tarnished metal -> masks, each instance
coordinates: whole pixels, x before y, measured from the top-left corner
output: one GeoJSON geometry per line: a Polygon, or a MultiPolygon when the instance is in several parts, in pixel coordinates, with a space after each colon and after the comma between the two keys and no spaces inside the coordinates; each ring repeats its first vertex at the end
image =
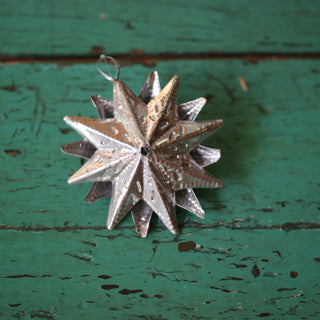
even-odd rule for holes
{"type": "Polygon", "coordinates": [[[175,102],[175,96],[179,81],[178,76],[174,76],[162,91],[157,71],[150,73],[137,98],[122,81],[104,75],[105,78],[113,82],[113,101],[107,100],[98,95],[90,97],[99,114],[100,119],[67,116],[63,119],[85,139],[62,146],[63,152],[89,159],[79,170],[68,179],[69,184],[88,182],[95,182],[84,200],[92,202],[111,196],[107,225],[112,230],[130,210],[139,236],[146,237],[152,213],[156,213],[167,228],[174,234],[178,233],[176,216],[174,208],[177,205],[203,218],[204,212],[192,189],[205,187],[216,188],[223,186],[223,182],[207,174],[202,168],[220,159],[220,151],[198,145],[207,137],[223,125],[223,120],[193,122],[206,101],[203,97],[177,106],[175,102]]]}

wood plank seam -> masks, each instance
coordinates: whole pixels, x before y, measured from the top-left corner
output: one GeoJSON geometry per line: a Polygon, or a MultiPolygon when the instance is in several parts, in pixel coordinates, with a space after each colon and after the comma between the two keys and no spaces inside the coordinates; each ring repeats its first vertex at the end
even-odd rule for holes
{"type": "MultiPolygon", "coordinates": [[[[110,54],[119,62],[129,64],[133,64],[137,63],[150,65],[162,61],[189,60],[226,60],[235,59],[246,60],[253,63],[260,61],[277,60],[281,61],[291,59],[297,59],[316,60],[320,59],[320,52],[313,53],[267,52],[261,52],[257,53],[253,52],[241,52],[237,53],[219,52],[210,53],[202,52],[197,53],[192,53],[178,54],[174,53],[158,54],[122,54],[116,53],[110,54]]],[[[5,64],[30,63],[44,63],[42,62],[71,64],[80,63],[94,63],[98,60],[98,55],[32,55],[25,54],[17,55],[2,55],[0,57],[0,62],[5,64]]]]}
{"type": "MultiPolygon", "coordinates": [[[[179,224],[179,228],[204,229],[212,229],[223,228],[239,230],[255,230],[260,229],[267,230],[278,229],[286,231],[297,230],[302,230],[311,229],[315,230],[320,229],[320,223],[310,222],[296,222],[294,223],[290,222],[279,225],[272,225],[268,226],[259,224],[251,226],[242,226],[238,224],[234,223],[218,223],[209,225],[209,224],[191,222],[188,226],[189,221],[185,222],[187,223],[179,224]]],[[[99,231],[103,230],[107,230],[105,226],[51,226],[53,227],[45,226],[36,226],[0,225],[0,230],[28,231],[36,232],[45,231],[56,231],[63,232],[67,231],[84,230],[95,230],[99,231]]],[[[119,225],[116,229],[134,229],[134,226],[127,226],[119,225]]],[[[164,227],[156,226],[152,226],[152,229],[165,229],[164,227]]]]}

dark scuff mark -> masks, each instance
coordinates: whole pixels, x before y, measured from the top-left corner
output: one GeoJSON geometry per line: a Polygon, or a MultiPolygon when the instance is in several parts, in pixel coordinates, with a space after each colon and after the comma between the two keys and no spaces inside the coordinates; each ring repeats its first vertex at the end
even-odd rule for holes
{"type": "Polygon", "coordinates": [[[229,280],[240,281],[244,279],[242,278],[236,277],[230,276],[232,277],[228,277],[220,279],[219,281],[224,281],[229,280]]]}
{"type": "Polygon", "coordinates": [[[240,264],[232,263],[229,265],[233,265],[237,268],[245,268],[248,266],[245,264],[240,264]]]}
{"type": "Polygon", "coordinates": [[[292,47],[294,48],[303,46],[304,47],[313,47],[313,44],[311,43],[306,43],[300,44],[292,42],[284,42],[283,45],[287,47],[292,47]]]}
{"type": "MultiPolygon", "coordinates": [[[[15,314],[10,317],[14,318],[21,319],[25,317],[26,315],[25,311],[23,310],[18,311],[16,314],[15,314]]],[[[3,316],[4,314],[0,312],[0,316],[3,316]]]]}
{"type": "Polygon", "coordinates": [[[248,256],[250,257],[245,257],[240,260],[242,261],[244,261],[253,260],[257,258],[255,257],[248,256]]]}
{"type": "Polygon", "coordinates": [[[235,307],[231,308],[227,310],[219,312],[220,316],[221,315],[228,312],[241,311],[243,310],[242,307],[235,307]]]}
{"type": "Polygon", "coordinates": [[[320,262],[320,258],[315,258],[313,259],[317,262],[320,262]]]}
{"type": "Polygon", "coordinates": [[[298,276],[298,272],[294,271],[291,271],[290,273],[290,277],[293,278],[297,278],[298,276]]]}
{"type": "Polygon", "coordinates": [[[257,106],[260,113],[266,115],[271,113],[272,111],[272,107],[270,105],[266,104],[260,104],[257,106]]]}
{"type": "Polygon", "coordinates": [[[0,87],[1,90],[10,91],[8,92],[13,92],[17,91],[18,88],[17,87],[15,84],[15,82],[12,82],[12,84],[7,86],[4,86],[0,87]]]}
{"type": "Polygon", "coordinates": [[[298,289],[296,288],[280,288],[276,290],[279,292],[286,291],[290,291],[298,289]]]}
{"type": "Polygon", "coordinates": [[[86,303],[92,304],[97,303],[95,301],[87,300],[86,303]]]}
{"type": "MultiPolygon", "coordinates": [[[[213,200],[215,201],[213,201],[209,199],[206,200],[212,204],[213,205],[210,205],[209,209],[215,210],[219,210],[224,209],[228,207],[228,205],[223,203],[224,202],[213,200]]],[[[196,220],[195,222],[197,222],[196,220]]]]}
{"type": "Polygon", "coordinates": [[[170,243],[173,243],[181,241],[179,238],[180,238],[180,237],[179,233],[178,235],[176,235],[173,239],[160,241],[161,240],[153,240],[152,243],[153,244],[170,243]]]}
{"type": "Polygon", "coordinates": [[[196,243],[193,241],[189,241],[187,242],[182,242],[178,244],[178,251],[181,252],[185,252],[190,250],[194,250],[196,247],[196,243]]]}
{"type": "Polygon", "coordinates": [[[17,278],[22,278],[26,277],[31,278],[36,278],[36,276],[28,274],[21,274],[23,275],[18,275],[6,276],[6,278],[16,279],[17,278]]]}
{"type": "Polygon", "coordinates": [[[119,285],[109,284],[103,284],[105,285],[101,285],[101,289],[106,290],[110,290],[114,289],[119,288],[119,285]]]}
{"type": "MultiPolygon", "coordinates": [[[[11,137],[11,139],[14,139],[17,133],[18,133],[18,129],[17,127],[11,137]]],[[[3,113],[6,119],[8,119],[8,116],[4,113],[3,113]]],[[[21,132],[24,130],[19,131],[21,132]]]]}
{"type": "MultiPolygon", "coordinates": [[[[121,232],[115,235],[105,235],[95,234],[96,237],[109,238],[107,239],[111,241],[117,238],[118,237],[122,237],[125,235],[121,232]]],[[[106,228],[107,227],[102,227],[98,226],[100,227],[96,226],[98,227],[89,227],[92,228],[96,230],[105,230],[106,228]]],[[[129,230],[130,226],[124,226],[122,227],[127,228],[128,228],[129,230]]],[[[118,228],[121,227],[120,225],[118,228]]],[[[132,228],[134,228],[133,226],[132,228]]]]}
{"type": "Polygon", "coordinates": [[[21,151],[16,149],[8,149],[4,150],[5,153],[13,157],[17,156],[15,155],[20,155],[21,153],[21,151]]]}
{"type": "Polygon", "coordinates": [[[96,245],[97,244],[92,242],[86,241],[81,241],[85,244],[87,244],[95,247],[96,245]]]}
{"type": "Polygon", "coordinates": [[[65,276],[67,277],[62,277],[59,279],[64,280],[68,280],[73,278],[71,277],[65,276]]]}
{"type": "MultiPolygon", "coordinates": [[[[135,29],[134,26],[133,26],[131,21],[129,19],[127,22],[126,20],[125,27],[126,29],[133,30],[135,29]]],[[[145,53],[143,50],[143,55],[145,53]]]]}
{"type": "Polygon", "coordinates": [[[275,202],[275,203],[280,205],[282,207],[286,207],[286,204],[290,203],[286,201],[281,201],[279,202],[275,202]]]}
{"type": "Polygon", "coordinates": [[[266,259],[262,258],[261,261],[264,262],[269,262],[269,259],[266,259]]]}
{"type": "Polygon", "coordinates": [[[107,279],[111,278],[111,276],[105,275],[100,275],[97,277],[103,279],[107,279]]]}
{"type": "Polygon", "coordinates": [[[123,289],[119,291],[120,294],[125,295],[133,294],[141,292],[143,292],[143,291],[139,289],[131,290],[127,289],[123,289]]]}
{"type": "Polygon", "coordinates": [[[282,257],[282,254],[279,252],[281,251],[275,250],[271,252],[273,253],[277,253],[279,257],[282,257]]]}
{"type": "Polygon", "coordinates": [[[173,273],[173,271],[171,272],[166,272],[159,270],[158,270],[155,268],[153,268],[152,272],[147,272],[149,273],[149,275],[150,273],[155,280],[156,276],[168,277],[169,275],[169,273],[173,273]]]}
{"type": "Polygon", "coordinates": [[[260,314],[256,316],[258,317],[267,317],[271,315],[270,313],[260,313],[260,314]]]}
{"type": "Polygon", "coordinates": [[[21,305],[21,303],[16,303],[18,304],[7,304],[11,307],[17,307],[21,305]]]}
{"type": "Polygon", "coordinates": [[[150,259],[150,263],[151,262],[155,255],[158,247],[158,243],[156,246],[152,248],[153,253],[150,259]]]}
{"type": "Polygon", "coordinates": [[[193,267],[197,270],[200,268],[202,268],[202,265],[200,265],[193,263],[187,263],[184,265],[188,265],[193,267]]]}
{"type": "Polygon", "coordinates": [[[10,190],[7,191],[11,193],[13,192],[17,192],[23,190],[33,190],[39,187],[31,186],[33,187],[21,187],[16,189],[10,190]]]}
{"type": "Polygon", "coordinates": [[[233,290],[222,288],[210,286],[210,289],[221,290],[221,291],[229,293],[234,292],[236,293],[247,294],[246,292],[235,290],[233,290]]]}
{"type": "Polygon", "coordinates": [[[280,228],[286,231],[304,229],[318,229],[320,228],[320,224],[312,222],[298,222],[294,223],[286,223],[281,225],[280,228]]]}
{"type": "Polygon", "coordinates": [[[87,277],[91,275],[88,274],[85,274],[81,275],[81,277],[87,277]]]}
{"type": "Polygon", "coordinates": [[[62,134],[66,135],[64,134],[67,134],[73,130],[70,128],[59,128],[59,130],[62,134]]]}
{"type": "MultiPolygon", "coordinates": [[[[140,297],[146,299],[151,298],[153,298],[145,294],[141,294],[140,297]]],[[[162,297],[163,296],[158,294],[153,296],[155,298],[161,299],[162,297]]]]}
{"type": "Polygon", "coordinates": [[[263,212],[266,213],[271,212],[274,210],[270,207],[266,208],[263,208],[259,210],[263,212]]]}
{"type": "Polygon", "coordinates": [[[233,104],[237,101],[236,100],[234,93],[234,89],[232,88],[231,88],[222,81],[221,80],[219,81],[223,88],[224,88],[225,92],[229,97],[230,99],[230,103],[233,104]]]}
{"type": "Polygon", "coordinates": [[[31,315],[30,313],[31,318],[41,318],[53,320],[55,319],[54,313],[49,311],[39,310],[35,311],[31,311],[31,315]]]}
{"type": "Polygon", "coordinates": [[[79,254],[65,253],[65,255],[67,255],[71,257],[76,258],[81,260],[86,261],[88,262],[92,260],[91,257],[85,254],[79,254]]]}
{"type": "Polygon", "coordinates": [[[260,270],[257,266],[256,264],[252,267],[251,272],[254,277],[255,278],[259,276],[260,274],[260,270]]]}

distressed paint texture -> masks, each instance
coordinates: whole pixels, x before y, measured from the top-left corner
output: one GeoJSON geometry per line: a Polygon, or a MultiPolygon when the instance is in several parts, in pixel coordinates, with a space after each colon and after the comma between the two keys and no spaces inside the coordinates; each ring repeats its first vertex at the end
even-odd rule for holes
{"type": "Polygon", "coordinates": [[[67,66],[52,64],[32,64],[2,65],[1,94],[2,99],[1,120],[1,193],[0,234],[2,246],[1,259],[1,313],[5,318],[11,316],[55,319],[72,317],[97,318],[192,319],[223,319],[261,317],[280,318],[315,318],[319,308],[319,215],[319,169],[317,165],[319,154],[319,81],[320,63],[313,61],[275,61],[247,64],[239,60],[225,61],[183,61],[160,63],[150,68],[139,65],[122,66],[122,78],[137,92],[150,70],[159,70],[163,84],[175,73],[180,75],[181,85],[178,94],[178,104],[204,95],[209,100],[203,110],[200,119],[219,117],[225,120],[225,128],[203,143],[223,150],[221,162],[208,168],[211,173],[225,180],[225,187],[220,190],[198,190],[199,199],[207,213],[204,221],[182,210],[178,210],[181,235],[176,238],[163,228],[160,221],[152,220],[148,238],[144,241],[136,236],[129,215],[117,230],[109,231],[104,228],[108,207],[108,199],[89,205],[83,200],[89,188],[88,184],[68,186],[66,180],[80,165],[80,160],[60,153],[59,146],[79,137],[61,121],[66,113],[96,117],[95,111],[88,97],[96,93],[111,99],[111,86],[96,71],[94,64],[79,64],[67,66]],[[243,91],[238,79],[240,75],[246,82],[249,91],[243,91]]]}
{"type": "Polygon", "coordinates": [[[192,228],[185,228],[183,234],[175,237],[167,231],[152,232],[145,240],[138,239],[134,230],[97,231],[93,230],[84,230],[80,232],[18,232],[10,230],[0,232],[7,242],[3,252],[1,285],[2,289],[1,310],[4,317],[17,316],[29,318],[66,319],[82,318],[87,319],[250,319],[268,316],[272,319],[290,319],[294,316],[300,319],[317,319],[319,307],[319,260],[319,252],[315,246],[310,246],[309,241],[316,243],[319,239],[317,230],[284,232],[280,230],[196,230],[192,228]],[[196,242],[196,248],[185,251],[179,250],[185,242],[196,242]]]}
{"type": "Polygon", "coordinates": [[[317,1],[242,1],[205,0],[182,3],[178,1],[45,1],[35,0],[25,1],[5,0],[1,2],[0,24],[1,60],[0,97],[1,101],[0,180],[0,319],[7,319],[157,319],[318,319],[320,312],[320,219],[319,182],[320,64],[319,58],[320,7],[317,1]],[[121,66],[121,78],[136,94],[150,71],[158,69],[162,86],[175,74],[179,74],[178,104],[203,96],[209,99],[198,120],[222,118],[226,126],[202,144],[221,149],[222,159],[207,169],[226,183],[222,190],[195,190],[206,213],[204,221],[181,209],[177,209],[180,235],[175,236],[165,229],[157,218],[153,216],[148,237],[144,239],[137,238],[130,215],[113,232],[105,229],[109,200],[88,204],[84,200],[90,184],[69,186],[65,180],[81,166],[79,159],[65,155],[60,150],[60,145],[81,138],[62,121],[64,115],[97,117],[89,96],[97,94],[112,100],[112,87],[97,72],[94,63],[75,64],[75,61],[89,61],[103,50],[109,54],[123,55],[128,60],[145,53],[160,61],[168,54],[178,60],[150,64],[150,60],[138,60],[148,66],[137,64],[121,66]],[[53,63],[21,63],[23,57],[50,58],[53,63]],[[238,53],[257,54],[249,61],[230,58],[238,53]],[[220,52],[220,60],[205,60],[200,57],[220,52]],[[283,60],[285,54],[300,54],[300,60],[283,60]],[[55,59],[66,57],[71,65],[55,64],[55,59]],[[274,60],[260,61],[261,53],[274,60]],[[18,64],[8,64],[6,59],[17,60],[18,64]],[[308,60],[304,54],[313,54],[314,60],[308,60]]]}
{"type": "Polygon", "coordinates": [[[39,55],[91,55],[104,50],[109,54],[122,53],[126,54],[147,52],[154,54],[164,53],[235,52],[320,52],[320,9],[317,1],[307,0],[303,1],[289,0],[285,1],[269,0],[254,1],[250,0],[238,0],[226,1],[220,0],[210,1],[206,0],[181,2],[177,0],[161,1],[149,1],[145,0],[133,1],[102,0],[86,1],[54,1],[49,3],[39,0],[22,1],[16,0],[2,0],[0,26],[1,52],[6,55],[32,54],[39,55]]]}
{"type": "MultiPolygon", "coordinates": [[[[264,62],[257,64],[245,64],[237,59],[226,63],[221,61],[186,61],[159,63],[151,69],[138,65],[122,68],[123,79],[137,92],[148,73],[154,69],[159,70],[164,84],[173,73],[180,74],[181,84],[178,94],[178,104],[202,96],[209,99],[198,119],[223,118],[226,126],[202,144],[222,149],[222,159],[218,163],[208,167],[208,171],[225,181],[225,187],[221,190],[196,190],[206,213],[204,221],[181,211],[180,218],[181,223],[186,217],[204,224],[231,223],[241,226],[264,226],[281,225],[285,223],[319,222],[319,169],[317,165],[319,153],[318,138],[320,134],[319,121],[319,76],[320,64],[313,61],[302,61],[264,62]],[[249,92],[243,91],[238,80],[239,74],[246,80],[249,92]],[[192,77],[196,74],[201,74],[196,83],[192,77]]],[[[65,114],[98,117],[90,99],[91,94],[99,94],[107,98],[112,99],[112,87],[97,72],[94,64],[65,66],[50,64],[2,65],[2,111],[1,172],[3,207],[8,208],[1,213],[1,223],[7,225],[26,225],[63,226],[67,221],[69,225],[97,226],[105,224],[109,200],[104,200],[88,205],[83,199],[91,185],[68,186],[66,179],[80,167],[80,160],[60,153],[59,145],[81,138],[61,120],[65,114]],[[7,150],[17,150],[14,158],[7,150]]]]}

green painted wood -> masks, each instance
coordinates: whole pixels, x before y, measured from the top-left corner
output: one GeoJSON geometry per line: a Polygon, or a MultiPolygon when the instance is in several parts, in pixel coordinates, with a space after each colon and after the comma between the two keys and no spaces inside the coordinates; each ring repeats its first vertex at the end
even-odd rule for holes
{"type": "Polygon", "coordinates": [[[28,232],[2,231],[1,236],[5,243],[1,260],[1,313],[4,319],[12,318],[83,319],[257,319],[264,317],[271,319],[318,319],[320,306],[319,287],[319,251],[314,244],[319,241],[319,231],[314,230],[285,232],[280,230],[203,230],[199,233],[187,228],[184,233],[176,238],[165,231],[153,233],[146,239],[137,239],[133,230],[114,231],[112,235],[106,230],[102,231],[87,230],[79,232],[28,232]]]}
{"type": "MultiPolygon", "coordinates": [[[[223,158],[216,164],[208,167],[208,171],[225,181],[225,186],[222,190],[200,189],[196,191],[206,212],[206,219],[202,220],[182,210],[178,210],[181,224],[188,218],[205,226],[222,223],[241,227],[276,226],[288,223],[304,223],[307,228],[309,222],[319,223],[319,134],[319,76],[320,64],[316,61],[302,61],[262,62],[258,64],[245,64],[238,60],[228,61],[186,61],[159,63],[152,68],[137,65],[121,68],[122,78],[137,93],[149,72],[155,69],[159,71],[163,86],[173,74],[180,74],[180,87],[178,93],[178,104],[204,95],[209,100],[200,115],[199,119],[223,118],[226,126],[205,142],[207,146],[221,148],[223,158]],[[243,91],[238,79],[241,75],[248,85],[248,92],[243,91]]],[[[91,95],[96,93],[112,100],[112,86],[99,75],[94,64],[88,64],[64,66],[52,64],[2,65],[1,93],[2,99],[1,127],[3,136],[1,142],[1,199],[2,203],[1,224],[6,225],[59,227],[64,226],[105,226],[109,200],[102,200],[94,204],[88,204],[83,200],[91,184],[69,186],[65,180],[80,167],[80,159],[60,152],[60,145],[79,139],[79,135],[71,130],[62,120],[65,115],[97,116],[90,100],[91,95]],[[11,150],[17,150],[13,156],[11,150]]],[[[133,225],[130,216],[123,225],[133,225]]]]}
{"type": "Polygon", "coordinates": [[[158,69],[162,86],[176,73],[180,76],[179,103],[203,96],[209,99],[198,119],[223,118],[226,126],[203,144],[222,149],[222,159],[207,170],[226,182],[222,190],[198,190],[199,199],[206,211],[205,221],[178,209],[181,234],[176,237],[163,228],[154,216],[148,239],[137,238],[129,215],[115,231],[104,229],[108,207],[108,199],[89,205],[83,200],[90,184],[69,186],[65,180],[80,166],[80,159],[61,153],[59,146],[79,138],[62,120],[64,114],[96,117],[89,97],[95,93],[111,99],[112,87],[98,73],[94,64],[59,65],[55,64],[1,64],[0,94],[1,98],[0,185],[0,238],[1,244],[0,267],[0,317],[63,319],[81,318],[90,319],[246,319],[265,317],[272,319],[317,319],[320,308],[319,273],[320,259],[318,245],[320,238],[319,227],[319,120],[320,62],[304,60],[267,61],[256,64],[246,64],[239,60],[223,61],[181,61],[163,62],[151,67],[136,65],[121,67],[121,78],[137,93],[150,71],[158,69]],[[238,76],[245,80],[249,91],[243,91],[238,76]]]}
{"type": "Polygon", "coordinates": [[[10,0],[2,0],[1,5],[0,33],[1,45],[1,52],[5,55],[33,54],[38,55],[91,55],[103,50],[109,53],[129,53],[135,48],[151,54],[168,53],[197,53],[221,51],[229,52],[320,52],[320,6],[318,1],[307,0],[303,1],[289,0],[285,1],[269,0],[255,1],[251,0],[215,1],[206,0],[181,2],[176,0],[160,1],[120,1],[114,0],[76,1],[50,1],[32,0],[28,1],[10,0]]]}

